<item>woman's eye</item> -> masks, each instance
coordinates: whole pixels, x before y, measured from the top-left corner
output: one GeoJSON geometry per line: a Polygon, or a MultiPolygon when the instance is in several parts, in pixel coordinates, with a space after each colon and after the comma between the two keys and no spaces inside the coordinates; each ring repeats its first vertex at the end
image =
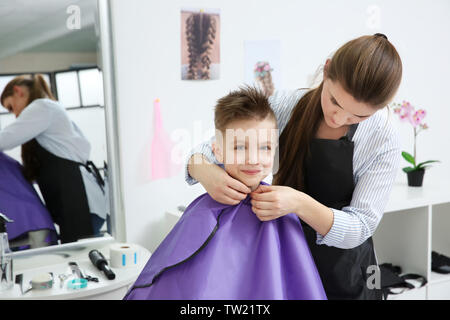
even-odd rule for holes
{"type": "Polygon", "coordinates": [[[271,150],[271,147],[269,146],[265,146],[263,147],[262,148],[262,149],[267,150],[271,150]]]}

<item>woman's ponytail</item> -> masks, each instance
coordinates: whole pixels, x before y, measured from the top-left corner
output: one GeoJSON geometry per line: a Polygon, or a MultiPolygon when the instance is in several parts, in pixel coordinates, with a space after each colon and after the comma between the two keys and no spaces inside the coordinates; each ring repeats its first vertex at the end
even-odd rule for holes
{"type": "Polygon", "coordinates": [[[30,103],[36,99],[43,98],[47,98],[52,100],[56,100],[51,91],[47,83],[42,75],[43,74],[35,74],[33,75],[32,76],[32,83],[30,89],[29,87],[30,94],[29,103],[30,103]]]}
{"type": "Polygon", "coordinates": [[[16,77],[7,84],[4,89],[1,95],[0,100],[2,104],[5,99],[10,96],[13,96],[14,92],[14,86],[22,86],[27,88],[29,92],[29,97],[27,105],[37,99],[43,98],[47,98],[52,100],[56,100],[42,74],[34,74],[30,75],[21,75],[16,77]]]}
{"type": "MultiPolygon", "coordinates": [[[[23,165],[23,169],[22,171],[25,178],[27,180],[31,183],[37,179],[40,167],[40,163],[37,156],[36,157],[37,141],[33,139],[22,145],[21,156],[23,165]]],[[[56,100],[43,76],[40,74],[34,74],[31,78],[32,82],[29,88],[29,103],[37,99],[43,98],[47,98],[52,100],[56,100]]]]}

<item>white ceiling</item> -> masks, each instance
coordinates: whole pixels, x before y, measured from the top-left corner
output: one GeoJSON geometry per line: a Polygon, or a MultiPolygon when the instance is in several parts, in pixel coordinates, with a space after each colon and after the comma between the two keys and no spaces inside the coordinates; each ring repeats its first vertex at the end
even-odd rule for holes
{"type": "MultiPolygon", "coordinates": [[[[92,28],[97,18],[96,13],[97,0],[0,0],[0,59],[27,50],[58,38],[62,39],[66,38],[65,45],[67,45],[67,38],[80,30],[71,30],[66,26],[66,22],[70,15],[66,9],[71,5],[76,5],[80,7],[81,29],[92,28]]],[[[53,48],[55,48],[54,41],[53,42],[53,48]]]]}

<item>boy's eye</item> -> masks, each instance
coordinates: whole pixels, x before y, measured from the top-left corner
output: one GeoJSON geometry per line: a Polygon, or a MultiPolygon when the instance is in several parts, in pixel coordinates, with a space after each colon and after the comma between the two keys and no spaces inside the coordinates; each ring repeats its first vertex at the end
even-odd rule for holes
{"type": "MultiPolygon", "coordinates": [[[[245,150],[245,146],[235,146],[234,150],[245,150]]],[[[264,146],[262,147],[261,148],[261,149],[266,150],[271,150],[271,147],[269,146],[264,146]]]]}

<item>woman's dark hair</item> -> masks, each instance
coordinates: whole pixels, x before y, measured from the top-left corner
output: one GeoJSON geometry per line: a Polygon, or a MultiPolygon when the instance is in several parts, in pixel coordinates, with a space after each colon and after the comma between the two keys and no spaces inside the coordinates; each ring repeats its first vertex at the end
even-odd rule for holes
{"type": "MultiPolygon", "coordinates": [[[[384,37],[377,35],[366,35],[347,42],[334,53],[329,64],[324,70],[324,77],[340,84],[345,91],[353,97],[356,101],[365,103],[377,109],[383,108],[391,101],[398,89],[402,78],[402,63],[399,55],[394,46],[384,37]]],[[[272,184],[290,186],[299,190],[304,190],[303,173],[305,160],[309,152],[309,144],[314,137],[323,118],[321,103],[322,81],[319,86],[305,93],[294,108],[290,119],[280,136],[279,143],[279,167],[273,178],[272,184]]]]}

